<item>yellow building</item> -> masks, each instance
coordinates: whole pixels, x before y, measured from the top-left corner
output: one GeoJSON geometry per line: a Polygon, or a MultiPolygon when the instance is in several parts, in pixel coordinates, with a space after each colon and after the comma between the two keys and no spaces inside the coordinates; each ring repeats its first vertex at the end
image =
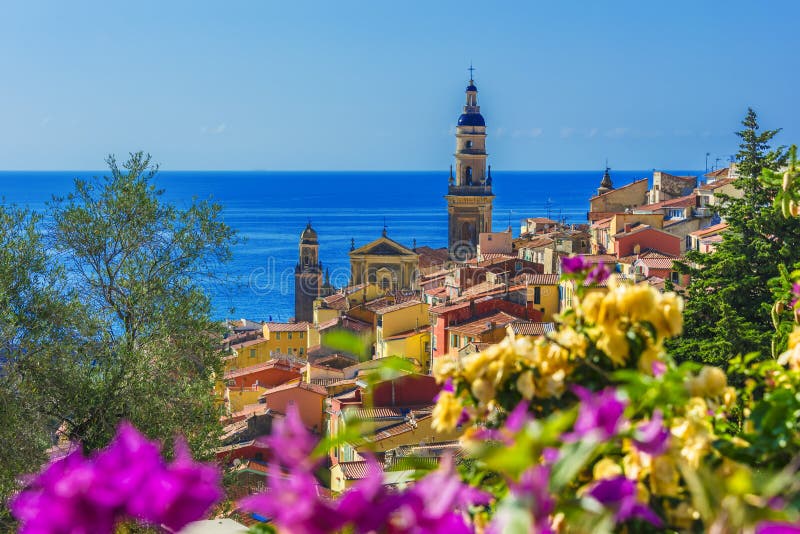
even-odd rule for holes
{"type": "Polygon", "coordinates": [[[275,357],[290,356],[305,360],[308,348],[319,344],[319,336],[317,330],[309,323],[303,322],[295,323],[264,323],[262,333],[263,337],[237,344],[231,346],[232,354],[224,359],[226,372],[266,362],[275,357]]]}
{"type": "Polygon", "coordinates": [[[559,286],[559,274],[524,274],[522,280],[526,284],[527,302],[532,303],[533,308],[542,312],[542,322],[552,322],[554,316],[560,311],[559,286]]]}
{"type": "Polygon", "coordinates": [[[355,285],[368,284],[373,284],[384,293],[400,290],[410,290],[416,288],[419,264],[419,254],[388,238],[384,227],[382,237],[370,243],[359,248],[353,248],[350,253],[351,273],[351,284],[355,285]]]}
{"type": "Polygon", "coordinates": [[[383,358],[389,356],[398,356],[417,359],[425,369],[430,350],[430,320],[428,312],[429,308],[428,304],[415,299],[403,302],[390,304],[374,310],[376,318],[375,336],[376,342],[375,358],[383,358]]]}

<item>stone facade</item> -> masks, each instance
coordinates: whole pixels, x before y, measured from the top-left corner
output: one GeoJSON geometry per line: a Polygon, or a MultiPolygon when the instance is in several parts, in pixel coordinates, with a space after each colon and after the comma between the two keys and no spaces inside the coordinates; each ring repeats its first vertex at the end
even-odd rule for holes
{"type": "Polygon", "coordinates": [[[419,265],[419,254],[388,238],[385,229],[382,237],[370,243],[350,252],[351,274],[351,285],[368,284],[374,284],[383,292],[411,290],[416,289],[419,265]]]}

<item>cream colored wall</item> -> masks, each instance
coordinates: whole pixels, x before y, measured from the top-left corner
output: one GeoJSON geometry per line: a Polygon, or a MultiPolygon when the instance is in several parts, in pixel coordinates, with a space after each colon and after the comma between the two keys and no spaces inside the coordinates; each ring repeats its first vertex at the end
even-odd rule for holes
{"type": "Polygon", "coordinates": [[[625,208],[638,206],[644,204],[646,201],[648,186],[648,180],[644,179],[634,183],[599,196],[595,197],[590,200],[590,211],[595,212],[607,212],[624,211],[625,208]]]}
{"type": "Polygon", "coordinates": [[[357,452],[364,452],[369,449],[379,453],[384,452],[405,445],[415,445],[425,442],[446,441],[458,439],[463,432],[463,430],[456,429],[449,432],[438,433],[431,428],[432,418],[428,417],[419,421],[416,428],[408,432],[369,444],[365,444],[356,448],[357,452]]]}
{"type": "Polygon", "coordinates": [[[258,403],[259,396],[267,390],[265,388],[259,386],[257,387],[250,387],[242,389],[236,388],[227,388],[227,395],[229,399],[229,408],[231,412],[236,412],[242,410],[247,405],[258,403]]]}
{"type": "Polygon", "coordinates": [[[317,325],[338,317],[342,314],[339,310],[323,308],[315,307],[314,312],[314,324],[317,325]]]}
{"type": "Polygon", "coordinates": [[[379,329],[379,339],[415,329],[416,328],[425,329],[430,327],[430,320],[428,312],[429,307],[425,302],[393,311],[382,315],[382,325],[379,329]]]}

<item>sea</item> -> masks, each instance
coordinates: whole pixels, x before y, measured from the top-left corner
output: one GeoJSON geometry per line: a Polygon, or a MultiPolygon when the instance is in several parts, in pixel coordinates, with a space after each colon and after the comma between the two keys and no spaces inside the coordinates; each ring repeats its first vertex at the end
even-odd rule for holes
{"type": "MultiPolygon", "coordinates": [[[[349,277],[349,252],[353,243],[358,247],[379,238],[385,226],[388,237],[410,248],[414,244],[436,248],[447,246],[447,212],[445,198],[449,174],[447,170],[403,172],[207,171],[160,171],[155,178],[155,185],[164,190],[163,199],[180,207],[189,206],[194,199],[210,199],[223,205],[222,219],[236,231],[241,241],[233,247],[233,260],[219,268],[215,281],[207,285],[214,318],[285,321],[293,317],[293,275],[298,253],[299,236],[310,220],[319,237],[321,262],[330,270],[332,284],[339,287],[347,284],[349,277]]],[[[493,169],[494,210],[493,229],[498,232],[511,226],[516,238],[521,220],[531,217],[547,217],[571,224],[585,223],[590,199],[601,181],[603,171],[502,171],[493,169]]],[[[3,203],[27,206],[48,216],[51,197],[65,195],[73,189],[75,178],[89,178],[103,175],[104,171],[0,171],[0,197],[3,203]]],[[[652,171],[611,171],[615,188],[642,178],[652,178],[652,171]]],[[[702,171],[668,170],[672,174],[702,176],[702,171]]]]}

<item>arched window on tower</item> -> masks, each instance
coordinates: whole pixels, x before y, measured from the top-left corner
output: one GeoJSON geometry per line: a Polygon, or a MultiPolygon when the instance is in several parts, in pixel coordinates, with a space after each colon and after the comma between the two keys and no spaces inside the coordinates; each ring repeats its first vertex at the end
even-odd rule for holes
{"type": "Polygon", "coordinates": [[[466,143],[466,148],[469,149],[473,147],[473,141],[471,140],[467,140],[466,143]]]}
{"type": "Polygon", "coordinates": [[[465,173],[465,179],[466,185],[471,185],[472,183],[472,169],[471,167],[467,167],[465,173]]]}
{"type": "Polygon", "coordinates": [[[304,262],[303,260],[304,265],[308,266],[310,262],[310,259],[308,254],[305,254],[303,257],[304,262]]]}

